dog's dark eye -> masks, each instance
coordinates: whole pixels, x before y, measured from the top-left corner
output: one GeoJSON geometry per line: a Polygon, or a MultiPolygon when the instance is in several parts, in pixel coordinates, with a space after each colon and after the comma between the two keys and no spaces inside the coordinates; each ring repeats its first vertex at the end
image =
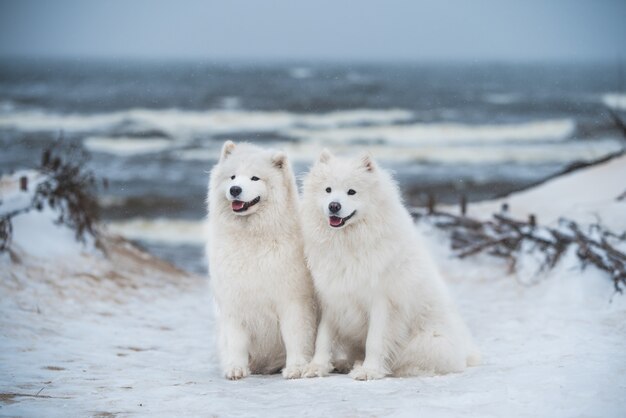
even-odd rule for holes
{"type": "Polygon", "coordinates": [[[232,180],[234,180],[236,176],[234,175],[233,175],[229,178],[232,180]]]}
{"type": "Polygon", "coordinates": [[[352,195],[356,194],[356,191],[352,189],[349,189],[347,193],[348,195],[352,195]]]}
{"type": "Polygon", "coordinates": [[[332,191],[330,187],[328,187],[324,190],[328,193],[332,193],[330,192],[332,191]]]}
{"type": "Polygon", "coordinates": [[[254,181],[258,181],[260,179],[258,177],[254,176],[250,178],[252,179],[250,180],[254,181]]]}

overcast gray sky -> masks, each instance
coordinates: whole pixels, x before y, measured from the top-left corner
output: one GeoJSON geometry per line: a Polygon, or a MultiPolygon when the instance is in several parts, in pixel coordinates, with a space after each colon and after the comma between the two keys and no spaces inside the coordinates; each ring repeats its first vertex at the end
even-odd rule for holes
{"type": "Polygon", "coordinates": [[[367,0],[353,1],[331,0],[299,1],[294,0],[258,1],[227,0],[219,1],[184,0],[176,1],[123,0],[92,1],[88,0],[0,0],[0,57],[13,55],[86,57],[239,59],[418,60],[613,60],[626,57],[626,0],[469,0],[429,1],[367,0]]]}

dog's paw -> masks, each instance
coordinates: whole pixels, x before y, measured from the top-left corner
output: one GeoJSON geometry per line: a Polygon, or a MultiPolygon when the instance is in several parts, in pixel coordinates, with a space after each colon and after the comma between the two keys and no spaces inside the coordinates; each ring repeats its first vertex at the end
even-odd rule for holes
{"type": "Polygon", "coordinates": [[[250,374],[250,370],[246,367],[239,367],[235,366],[227,369],[224,374],[227,379],[232,380],[239,380],[246,377],[250,374]]]}
{"type": "Polygon", "coordinates": [[[314,377],[323,377],[328,376],[332,369],[332,366],[329,364],[323,365],[311,362],[304,370],[303,377],[311,378],[314,377]]]}
{"type": "Polygon", "coordinates": [[[285,367],[282,371],[282,376],[286,379],[297,379],[303,377],[304,377],[304,373],[307,367],[306,363],[301,365],[293,365],[285,367]]]}
{"type": "Polygon", "coordinates": [[[377,369],[366,368],[361,365],[358,365],[353,368],[349,375],[351,377],[356,380],[363,381],[368,380],[372,380],[384,378],[387,374],[385,372],[377,369]]]}
{"type": "Polygon", "coordinates": [[[333,361],[334,370],[338,373],[343,374],[347,374],[350,372],[353,367],[353,362],[350,361],[346,359],[341,359],[343,360],[337,360],[333,361]]]}

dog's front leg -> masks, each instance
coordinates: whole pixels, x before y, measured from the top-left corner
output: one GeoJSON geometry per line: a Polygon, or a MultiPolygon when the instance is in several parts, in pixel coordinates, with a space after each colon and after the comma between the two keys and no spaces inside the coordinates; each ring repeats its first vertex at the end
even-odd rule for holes
{"type": "Polygon", "coordinates": [[[356,380],[366,380],[379,379],[384,377],[388,374],[386,362],[389,358],[390,352],[390,343],[388,334],[391,328],[389,306],[385,296],[383,295],[374,299],[370,312],[366,346],[365,358],[362,364],[356,365],[350,373],[350,376],[356,380]]]}
{"type": "Polygon", "coordinates": [[[308,366],[304,374],[305,377],[323,377],[328,375],[333,368],[331,363],[332,357],[332,344],[333,334],[331,325],[328,319],[328,314],[324,312],[327,311],[322,308],[321,320],[317,332],[315,347],[315,353],[311,362],[308,366]]]}
{"type": "Polygon", "coordinates": [[[314,316],[312,310],[302,302],[291,302],[282,313],[280,319],[280,325],[282,337],[285,345],[286,355],[286,365],[282,372],[283,377],[289,379],[296,379],[302,377],[310,357],[314,328],[314,316]]]}
{"type": "Polygon", "coordinates": [[[237,380],[245,377],[250,374],[249,363],[249,335],[241,323],[234,318],[230,317],[225,317],[221,326],[222,340],[222,351],[221,355],[224,373],[225,377],[231,380],[237,380]]]}

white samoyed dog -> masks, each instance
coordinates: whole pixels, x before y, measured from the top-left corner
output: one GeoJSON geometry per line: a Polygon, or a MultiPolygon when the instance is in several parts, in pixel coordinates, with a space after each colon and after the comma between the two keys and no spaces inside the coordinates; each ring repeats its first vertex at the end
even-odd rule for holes
{"type": "Polygon", "coordinates": [[[292,170],[284,153],[264,150],[249,144],[237,144],[227,140],[223,147],[220,159],[211,172],[208,194],[209,220],[207,254],[209,260],[210,282],[217,309],[220,359],[225,376],[230,379],[240,379],[252,373],[269,374],[282,370],[284,378],[299,378],[310,361],[313,351],[316,322],[315,303],[313,284],[304,259],[303,241],[299,217],[298,193],[292,170]]]}
{"type": "Polygon", "coordinates": [[[305,373],[306,377],[325,376],[334,368],[350,372],[350,376],[358,380],[378,379],[388,375],[399,376],[431,375],[462,371],[469,365],[478,364],[480,356],[463,321],[457,312],[437,268],[420,238],[409,213],[403,205],[397,183],[368,156],[355,159],[338,158],[325,150],[303,181],[302,217],[306,255],[320,303],[321,315],[314,356],[305,373]]]}

